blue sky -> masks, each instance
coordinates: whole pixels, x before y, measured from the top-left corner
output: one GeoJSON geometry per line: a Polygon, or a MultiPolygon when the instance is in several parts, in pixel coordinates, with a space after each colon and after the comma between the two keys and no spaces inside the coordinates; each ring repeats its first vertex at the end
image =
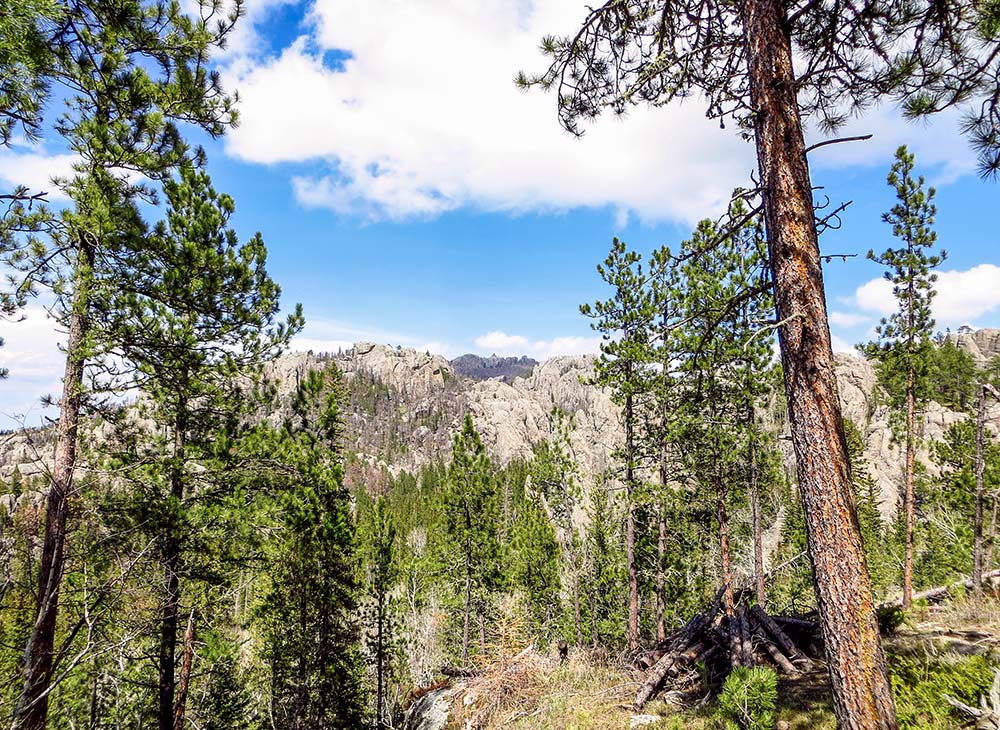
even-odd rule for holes
{"type": "MultiPolygon", "coordinates": [[[[214,184],[237,200],[236,227],[244,238],[259,230],[269,246],[271,274],[282,284],[286,304],[303,303],[308,323],[296,346],[330,350],[363,339],[428,349],[453,357],[464,352],[547,355],[593,351],[597,341],[577,306],[605,295],[595,270],[616,234],[641,252],[682,240],[698,219],[719,214],[732,187],[748,185],[755,158],[751,146],[705,117],[698,100],[656,111],[638,108],[624,119],[602,118],[578,141],[559,129],[551,94],[518,92],[511,81],[516,71],[544,68],[537,46],[542,34],[571,31],[585,9],[578,0],[426,0],[404,3],[393,0],[248,0],[248,14],[217,63],[228,88],[240,91],[242,123],[223,141],[206,143],[214,184]]],[[[841,229],[823,237],[824,252],[860,254],[857,258],[827,264],[826,281],[835,338],[840,349],[869,338],[872,326],[893,306],[876,265],[863,258],[868,248],[883,249],[892,240],[879,215],[894,202],[885,179],[895,147],[905,142],[916,153],[919,170],[938,188],[938,239],[948,252],[935,313],[941,327],[1000,326],[1000,258],[995,221],[998,185],[979,180],[954,115],[921,126],[906,123],[890,108],[879,108],[850,123],[844,134],[873,133],[872,141],[824,148],[812,158],[813,180],[835,204],[852,199],[841,229]]],[[[22,324],[0,323],[0,362],[12,371],[0,395],[0,427],[15,412],[39,420],[38,395],[56,390],[61,367],[54,334],[37,305],[22,324]]],[[[55,140],[0,153],[0,182],[45,186],[49,176],[72,163],[55,140]]]]}

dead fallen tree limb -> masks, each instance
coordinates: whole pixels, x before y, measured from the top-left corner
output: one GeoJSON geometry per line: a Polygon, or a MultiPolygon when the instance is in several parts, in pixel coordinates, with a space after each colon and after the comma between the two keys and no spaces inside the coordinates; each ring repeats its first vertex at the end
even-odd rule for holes
{"type": "MultiPolygon", "coordinates": [[[[947,585],[932,588],[913,594],[912,598],[914,601],[921,600],[925,600],[932,602],[943,600],[955,590],[959,588],[964,588],[970,591],[974,586],[971,578],[966,578],[947,585]]],[[[902,598],[900,597],[881,604],[880,608],[902,607],[902,598]]],[[[996,569],[983,574],[983,581],[995,578],[1000,578],[1000,569],[996,569]]]]}
{"type": "Polygon", "coordinates": [[[440,673],[448,677],[461,678],[468,678],[480,676],[482,673],[481,669],[462,667],[455,667],[447,665],[443,665],[440,670],[440,673]]]}

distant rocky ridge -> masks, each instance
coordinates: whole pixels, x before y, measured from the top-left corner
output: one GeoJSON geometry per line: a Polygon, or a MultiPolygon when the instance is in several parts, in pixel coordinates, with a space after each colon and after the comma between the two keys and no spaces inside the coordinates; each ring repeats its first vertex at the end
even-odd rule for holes
{"type": "MultiPolygon", "coordinates": [[[[572,416],[575,424],[570,443],[586,484],[613,466],[611,454],[623,438],[618,409],[607,391],[592,385],[593,356],[556,357],[534,365],[523,376],[497,375],[478,380],[444,358],[424,352],[362,342],[333,357],[300,352],[282,356],[270,369],[286,400],[304,373],[334,361],[346,376],[349,401],[343,409],[347,423],[347,448],[353,455],[347,477],[373,487],[389,473],[413,471],[436,459],[449,459],[452,435],[459,429],[466,412],[471,414],[491,455],[500,462],[530,457],[535,443],[553,436],[552,410],[555,405],[572,416]]],[[[837,353],[835,363],[843,411],[861,430],[866,444],[865,455],[880,491],[882,512],[888,517],[895,511],[903,461],[900,446],[893,440],[888,408],[875,397],[876,375],[873,366],[861,357],[837,353]]],[[[8,475],[16,464],[23,474],[39,473],[50,458],[51,443],[45,431],[36,431],[27,435],[9,434],[0,445],[0,476],[8,475]]],[[[954,342],[982,363],[1000,353],[1000,329],[951,335],[954,342]]],[[[923,420],[924,443],[941,438],[949,425],[967,416],[931,402],[923,420]]],[[[505,369],[501,361],[532,362],[524,358],[480,358],[485,371],[505,369]]],[[[780,439],[789,473],[794,475],[794,459],[788,439],[780,439]]],[[[1000,422],[1000,405],[991,403],[988,422],[995,433],[1000,422]]],[[[932,475],[937,473],[925,446],[920,457],[932,475]]],[[[282,418],[283,406],[269,416],[275,422],[282,418]]]]}
{"type": "Polygon", "coordinates": [[[474,380],[483,380],[495,378],[510,382],[516,377],[524,377],[529,375],[539,361],[524,356],[518,357],[499,357],[495,354],[489,357],[483,357],[472,354],[465,354],[450,361],[451,366],[456,374],[474,380]]]}

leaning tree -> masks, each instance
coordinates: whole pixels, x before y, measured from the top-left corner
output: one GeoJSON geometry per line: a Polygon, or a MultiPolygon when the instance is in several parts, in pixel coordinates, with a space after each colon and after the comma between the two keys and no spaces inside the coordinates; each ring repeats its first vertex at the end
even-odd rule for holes
{"type": "Polygon", "coordinates": [[[836,714],[841,728],[893,728],[897,726],[852,495],[848,459],[836,385],[803,124],[805,119],[830,132],[867,106],[887,98],[901,101],[905,115],[917,117],[960,105],[966,110],[965,128],[979,152],[984,173],[1000,172],[1000,10],[995,3],[916,0],[847,3],[840,0],[675,0],[610,0],[591,10],[573,36],[545,38],[542,49],[552,58],[549,70],[533,78],[521,74],[519,83],[557,89],[559,121],[573,133],[608,107],[619,114],[636,102],[661,105],[695,95],[703,101],[710,117],[733,120],[756,144],[760,198],[766,224],[784,377],[822,627],[827,646],[836,714]]]}

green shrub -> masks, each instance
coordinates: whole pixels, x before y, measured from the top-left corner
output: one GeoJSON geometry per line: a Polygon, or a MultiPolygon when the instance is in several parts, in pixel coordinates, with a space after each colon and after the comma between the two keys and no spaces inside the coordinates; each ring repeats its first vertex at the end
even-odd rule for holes
{"type": "Polygon", "coordinates": [[[752,668],[742,667],[735,667],[727,678],[719,698],[719,714],[725,723],[727,730],[775,730],[775,710],[777,698],[777,675],[773,669],[761,666],[752,668]]]}
{"type": "Polygon", "coordinates": [[[906,614],[900,606],[882,606],[877,609],[877,617],[880,633],[884,635],[889,635],[894,633],[906,620],[906,614]]]}
{"type": "Polygon", "coordinates": [[[942,695],[947,694],[972,706],[978,705],[980,695],[988,693],[993,679],[993,667],[988,660],[980,656],[963,658],[951,657],[915,657],[890,655],[888,659],[892,687],[896,702],[900,730],[956,727],[961,721],[957,713],[946,701],[942,695]]]}

